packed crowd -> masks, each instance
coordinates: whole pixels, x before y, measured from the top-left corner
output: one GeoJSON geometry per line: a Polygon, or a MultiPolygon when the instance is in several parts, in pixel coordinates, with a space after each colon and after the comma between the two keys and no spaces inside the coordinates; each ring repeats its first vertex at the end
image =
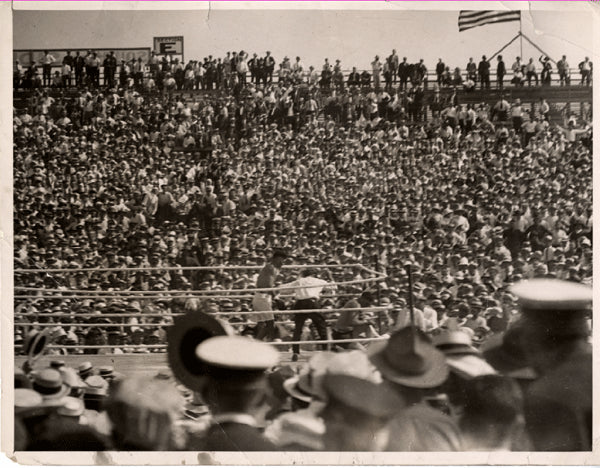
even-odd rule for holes
{"type": "MultiPolygon", "coordinates": [[[[389,91],[396,87],[403,90],[420,85],[427,88],[429,80],[435,81],[439,87],[462,87],[467,90],[473,90],[479,82],[481,89],[490,89],[492,75],[497,88],[502,89],[506,80],[514,86],[551,85],[555,65],[559,86],[570,85],[572,70],[565,55],[556,63],[546,56],[540,56],[537,64],[532,57],[526,62],[517,56],[510,68],[499,54],[494,61],[483,56],[478,63],[470,57],[463,71],[459,66],[451,67],[440,58],[430,73],[423,59],[411,64],[406,57],[400,58],[395,49],[388,57],[375,56],[369,66],[358,71],[356,66],[345,71],[339,58],[333,64],[326,58],[320,69],[305,65],[299,56],[292,61],[286,55],[279,65],[268,50],[263,58],[254,53],[251,58],[246,51],[228,52],[223,59],[210,55],[202,60],[190,60],[186,63],[177,57],[159,56],[152,52],[146,64],[141,57],[118,61],[113,51],[101,58],[96,51],[89,50],[85,53],[67,51],[60,64],[50,52],[45,50],[42,58],[25,69],[17,60],[14,67],[13,81],[15,89],[22,88],[87,86],[112,88],[116,85],[150,91],[234,89],[244,88],[247,84],[266,85],[275,81],[285,85],[305,83],[309,85],[317,85],[324,89],[342,89],[346,87],[383,88],[389,91]]],[[[587,56],[577,66],[580,76],[580,84],[590,86],[594,65],[587,56]]]]}
{"type": "MultiPolygon", "coordinates": [[[[591,126],[570,120],[565,128],[547,123],[543,101],[529,116],[518,101],[500,100],[493,108],[461,106],[453,99],[442,103],[429,122],[414,126],[392,112],[384,94],[359,96],[351,118],[324,118],[331,101],[312,112],[291,115],[284,110],[314,99],[301,88],[272,85],[266,93],[252,86],[242,97],[205,96],[189,100],[173,97],[143,97],[133,92],[82,91],[77,99],[53,98],[40,91],[14,116],[15,268],[171,267],[175,270],[113,271],[35,274],[17,273],[14,286],[34,288],[20,291],[16,311],[32,322],[88,323],[87,327],[65,326],[59,342],[66,345],[105,344],[116,346],[163,343],[169,313],[198,307],[232,312],[231,320],[253,329],[249,315],[234,316],[251,308],[250,299],[222,298],[202,302],[184,297],[171,298],[167,292],[255,288],[257,268],[246,271],[181,271],[177,266],[260,265],[276,247],[289,251],[291,264],[363,264],[390,276],[379,288],[378,300],[397,309],[406,308],[406,261],[412,261],[417,309],[427,311],[433,329],[449,317],[508,313],[516,305],[506,286],[520,279],[541,276],[592,282],[591,126]],[[165,292],[154,300],[124,300],[121,290],[165,292]],[[87,291],[89,296],[80,299],[42,289],[87,291]],[[118,320],[101,315],[124,310],[135,316],[118,320]],[[94,292],[116,290],[116,296],[96,297],[94,292]],[[92,327],[92,323],[123,325],[114,328],[92,327]],[[76,320],[76,314],[99,314],[95,317],[76,320]]],[[[333,281],[373,278],[357,268],[332,268],[333,281]]],[[[358,288],[340,288],[340,298],[327,298],[322,305],[339,307],[358,288]]],[[[297,271],[289,269],[277,281],[289,282],[297,271]]],[[[395,320],[383,318],[380,332],[395,320]]],[[[290,301],[277,301],[279,309],[289,307],[290,301]]],[[[283,340],[290,330],[283,324],[280,331],[283,340]]],[[[18,327],[18,342],[28,330],[18,327]]]]}
{"type": "MultiPolygon", "coordinates": [[[[50,368],[27,368],[15,376],[16,442],[28,450],[165,449],[231,450],[231,439],[252,449],[349,450],[583,450],[589,442],[570,436],[572,427],[537,418],[525,437],[521,419],[528,414],[527,395],[539,388],[519,386],[507,376],[525,367],[544,374],[576,346],[561,335],[566,329],[580,348],[589,333],[586,315],[554,321],[537,317],[525,331],[527,342],[541,341],[531,361],[503,368],[506,360],[521,356],[518,299],[524,299],[510,287],[522,279],[543,278],[592,284],[592,160],[590,123],[571,118],[562,126],[549,123],[544,100],[528,114],[519,101],[500,100],[495,106],[461,106],[456,94],[434,103],[402,101],[403,91],[335,94],[322,100],[311,85],[269,82],[235,91],[186,97],[175,94],[143,96],[132,89],[81,89],[76,98],[37,91],[14,115],[14,249],[16,269],[79,269],[73,272],[15,272],[15,303],[17,352],[42,327],[55,324],[52,354],[87,353],[149,353],[165,342],[172,312],[227,312],[222,318],[244,335],[256,336],[251,293],[240,299],[221,291],[255,289],[259,267],[277,251],[285,251],[288,265],[328,265],[328,282],[363,279],[363,286],[341,286],[331,298],[324,294],[318,304],[322,309],[341,308],[353,297],[362,305],[367,290],[370,305],[389,308],[361,317],[375,334],[390,339],[362,349],[317,353],[303,369],[278,368],[271,347],[256,340],[225,344],[209,340],[199,358],[215,370],[206,389],[174,389],[173,376],[161,374],[155,379],[121,378],[111,368],[67,367],[58,358],[50,368]],[[238,351],[239,381],[228,363],[215,360],[222,345],[238,351]],[[210,433],[215,423],[244,425],[240,437],[210,433]],[[411,264],[414,327],[406,327],[409,314],[407,262],[411,264]],[[156,291],[154,298],[126,298],[125,291],[156,291]],[[361,264],[387,275],[385,281],[374,281],[374,274],[353,264],[361,264]],[[248,266],[248,270],[223,270],[223,265],[248,266]],[[487,348],[509,353],[502,360],[487,348]],[[215,267],[207,270],[179,270],[196,266],[215,267]],[[488,433],[490,419],[501,424],[488,433]],[[222,391],[232,381],[236,392],[222,391]],[[107,346],[98,350],[78,345],[107,346]],[[399,416],[388,408],[403,408],[399,416]]],[[[290,340],[293,326],[287,319],[292,301],[285,294],[274,299],[278,341],[290,340]]],[[[281,269],[276,285],[297,279],[297,269],[281,269]]],[[[340,313],[325,312],[331,328],[339,325],[340,313]]],[[[582,384],[582,399],[564,398],[586,407],[587,388],[582,384]]]]}

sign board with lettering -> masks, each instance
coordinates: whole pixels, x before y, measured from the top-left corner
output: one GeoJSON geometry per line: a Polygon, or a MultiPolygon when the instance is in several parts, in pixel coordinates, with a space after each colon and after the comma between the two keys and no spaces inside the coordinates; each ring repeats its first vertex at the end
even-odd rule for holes
{"type": "Polygon", "coordinates": [[[155,54],[160,55],[179,55],[183,56],[183,36],[172,36],[168,37],[154,37],[154,49],[155,54]]]}

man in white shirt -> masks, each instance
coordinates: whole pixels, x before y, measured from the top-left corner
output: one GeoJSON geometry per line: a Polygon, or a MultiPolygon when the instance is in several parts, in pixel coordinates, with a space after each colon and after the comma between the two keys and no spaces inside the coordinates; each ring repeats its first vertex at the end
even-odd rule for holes
{"type": "Polygon", "coordinates": [[[43,87],[50,86],[52,80],[51,78],[52,70],[52,66],[56,59],[46,50],[42,59],[43,77],[43,87]]]}
{"type": "Polygon", "coordinates": [[[579,64],[579,67],[581,75],[581,85],[584,85],[584,82],[588,87],[590,84],[590,78],[592,67],[592,63],[590,62],[588,57],[585,57],[584,61],[579,64]]]}
{"type": "MultiPolygon", "coordinates": [[[[319,297],[321,293],[330,283],[314,276],[313,270],[307,269],[302,272],[300,278],[295,281],[281,285],[281,293],[294,291],[296,301],[291,310],[315,309],[319,309],[319,297]]],[[[311,319],[317,330],[320,340],[327,340],[327,327],[325,319],[321,313],[315,312],[293,314],[295,326],[292,341],[297,343],[302,335],[304,324],[307,319],[311,319]]],[[[297,361],[300,350],[299,344],[292,344],[293,352],[292,361],[297,361]]],[[[331,279],[331,272],[329,276],[331,279]]]]}

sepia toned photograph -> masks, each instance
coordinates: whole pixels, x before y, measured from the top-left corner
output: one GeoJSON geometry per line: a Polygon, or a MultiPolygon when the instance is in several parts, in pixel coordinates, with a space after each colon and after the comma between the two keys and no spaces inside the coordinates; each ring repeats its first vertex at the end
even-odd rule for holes
{"type": "Polygon", "coordinates": [[[12,177],[12,260],[12,304],[2,305],[10,320],[10,355],[9,407],[14,453],[61,452],[67,465],[70,452],[195,452],[194,464],[219,463],[219,453],[266,452],[260,464],[284,464],[275,453],[373,453],[386,463],[407,463],[405,453],[439,453],[439,465],[454,453],[571,453],[592,464],[594,449],[592,358],[593,239],[593,100],[594,26],[600,7],[592,2],[540,2],[540,6],[490,2],[374,5],[338,2],[300,7],[173,4],[169,9],[49,7],[30,2],[12,13],[12,145],[2,146],[12,163],[2,177],[12,177]]]}

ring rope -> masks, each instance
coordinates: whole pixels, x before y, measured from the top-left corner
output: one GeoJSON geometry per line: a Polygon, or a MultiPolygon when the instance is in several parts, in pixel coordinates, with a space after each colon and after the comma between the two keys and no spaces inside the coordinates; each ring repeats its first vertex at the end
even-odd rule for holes
{"type": "MultiPolygon", "coordinates": [[[[132,327],[160,327],[171,326],[171,324],[157,323],[124,323],[108,324],[95,324],[91,323],[83,324],[79,324],[59,322],[49,323],[25,322],[13,323],[14,326],[29,327],[78,327],[91,328],[95,327],[97,328],[101,325],[105,328],[132,327]]],[[[244,326],[252,324],[252,322],[233,322],[227,324],[232,327],[239,326],[244,326]]],[[[275,321],[274,324],[289,325],[296,323],[290,319],[285,321],[275,321]]],[[[326,319],[327,324],[335,322],[335,319],[326,319]]]]}
{"type": "MultiPolygon", "coordinates": [[[[112,295],[57,295],[14,295],[13,298],[21,300],[26,299],[45,299],[49,300],[64,299],[112,299],[135,300],[173,299],[188,299],[197,298],[220,299],[252,299],[255,295],[202,295],[198,294],[184,295],[172,295],[169,293],[152,296],[135,296],[137,295],[128,296],[126,292],[112,295]]],[[[321,295],[320,299],[355,296],[357,294],[347,293],[342,294],[330,295],[321,295]]],[[[293,298],[295,295],[278,295],[279,298],[293,298]]]]}
{"type": "MultiPolygon", "coordinates": [[[[251,288],[222,290],[210,290],[215,293],[242,292],[274,292],[282,290],[288,290],[294,288],[284,288],[279,286],[272,288],[251,288]]],[[[331,288],[335,286],[343,286],[371,282],[375,282],[383,280],[388,276],[383,275],[378,278],[359,279],[340,282],[331,282],[326,284],[325,288],[331,288]]],[[[40,289],[38,288],[33,290],[51,292],[61,292],[88,293],[91,291],[81,290],[51,289],[40,289]]],[[[117,292],[131,293],[143,295],[149,295],[156,294],[158,291],[151,291],[133,290],[131,291],[119,291],[117,292]]],[[[205,293],[206,290],[172,290],[171,293],[201,293],[199,294],[205,293]]],[[[14,290],[32,290],[31,288],[15,286],[14,290]]],[[[104,293],[104,291],[93,291],[96,293],[104,293]]],[[[106,293],[113,293],[118,291],[106,291],[106,293]]]]}
{"type": "MultiPolygon", "coordinates": [[[[329,340],[292,341],[264,342],[267,344],[274,346],[303,345],[322,345],[331,344],[350,343],[373,342],[388,340],[388,337],[382,336],[383,337],[367,338],[355,338],[351,339],[329,340]]],[[[49,345],[46,349],[97,349],[117,348],[152,349],[163,349],[167,347],[167,344],[159,344],[155,345],[63,345],[49,345]]]]}
{"type": "MultiPolygon", "coordinates": [[[[280,310],[266,311],[250,311],[228,312],[217,312],[209,314],[211,316],[225,316],[248,315],[255,315],[268,313],[279,314],[314,313],[331,313],[347,311],[354,311],[361,310],[369,312],[381,311],[385,310],[392,309],[391,305],[386,306],[378,306],[365,308],[361,308],[317,309],[280,310]]],[[[143,313],[89,313],[85,314],[73,313],[73,317],[80,318],[102,318],[133,317],[141,318],[160,317],[174,317],[184,315],[173,313],[169,314],[149,313],[143,313]]],[[[54,317],[68,315],[64,313],[15,313],[15,316],[24,317],[54,317]]]]}

